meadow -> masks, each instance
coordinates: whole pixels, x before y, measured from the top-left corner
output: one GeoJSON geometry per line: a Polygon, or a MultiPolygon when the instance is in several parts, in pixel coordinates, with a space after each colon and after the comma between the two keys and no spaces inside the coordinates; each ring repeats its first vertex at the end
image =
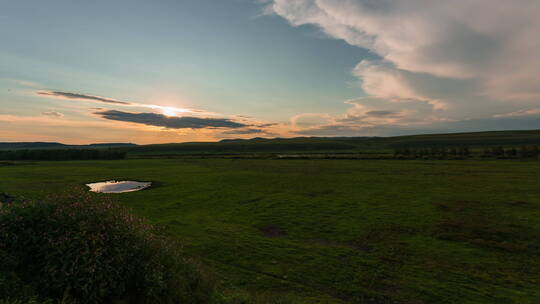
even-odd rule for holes
{"type": "Polygon", "coordinates": [[[164,228],[167,233],[180,241],[189,254],[197,257],[214,272],[225,294],[251,293],[286,299],[294,303],[540,303],[540,189],[539,184],[540,162],[517,160],[458,160],[452,161],[390,160],[282,159],[131,159],[103,161],[51,161],[5,162],[0,165],[0,191],[36,200],[53,193],[85,190],[85,183],[108,180],[137,180],[154,182],[155,186],[143,191],[121,194],[93,194],[97,196],[109,196],[135,213],[164,228]]]}

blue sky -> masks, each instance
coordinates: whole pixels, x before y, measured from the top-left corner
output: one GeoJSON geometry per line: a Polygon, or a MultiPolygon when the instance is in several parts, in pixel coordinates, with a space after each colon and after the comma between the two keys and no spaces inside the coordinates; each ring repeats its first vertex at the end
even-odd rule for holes
{"type": "MultiPolygon", "coordinates": [[[[58,141],[74,143],[124,141],[143,143],[217,140],[230,137],[322,135],[327,136],[400,135],[411,130],[423,132],[493,129],[498,119],[536,121],[538,97],[538,78],[529,77],[537,63],[532,61],[539,44],[534,28],[539,10],[534,1],[519,0],[499,12],[480,10],[487,1],[474,0],[474,6],[458,0],[454,10],[471,13],[479,22],[455,21],[456,17],[447,13],[443,5],[426,5],[420,0],[405,0],[400,5],[390,1],[346,0],[297,0],[253,1],[249,0],[59,1],[20,0],[4,2],[0,14],[0,128],[0,141],[58,141]],[[490,25],[490,12],[510,20],[526,20],[531,23],[498,28],[490,25]],[[120,101],[124,104],[99,101],[93,96],[120,101]],[[159,122],[139,121],[142,117],[155,117],[159,122]]],[[[525,127],[538,128],[540,124],[526,123],[525,127]]],[[[524,128],[521,121],[515,127],[524,128]]]]}

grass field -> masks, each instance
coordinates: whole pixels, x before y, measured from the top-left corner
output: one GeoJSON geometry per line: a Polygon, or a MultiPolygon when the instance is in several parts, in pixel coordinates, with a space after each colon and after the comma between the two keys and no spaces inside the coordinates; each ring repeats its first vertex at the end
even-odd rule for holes
{"type": "Polygon", "coordinates": [[[540,161],[426,161],[190,159],[156,159],[144,160],[58,162],[30,162],[13,165],[8,162],[0,164],[0,191],[37,199],[53,192],[84,190],[84,183],[115,179],[127,179],[158,182],[156,187],[144,191],[113,195],[120,203],[132,208],[133,212],[165,227],[167,232],[182,241],[189,253],[199,257],[216,272],[227,292],[265,293],[285,296],[297,303],[540,303],[540,161]]]}

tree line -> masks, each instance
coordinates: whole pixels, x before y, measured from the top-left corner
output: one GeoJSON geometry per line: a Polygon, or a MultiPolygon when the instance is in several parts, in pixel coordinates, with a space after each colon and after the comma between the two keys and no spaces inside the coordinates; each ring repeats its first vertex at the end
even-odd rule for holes
{"type": "Polygon", "coordinates": [[[540,157],[540,150],[537,146],[531,145],[524,145],[518,148],[514,147],[506,148],[501,146],[493,147],[488,147],[474,151],[467,147],[444,147],[416,148],[402,147],[394,149],[394,157],[399,158],[426,158],[449,159],[463,159],[472,157],[489,158],[504,158],[537,159],[540,157]]]}
{"type": "Polygon", "coordinates": [[[126,152],[116,150],[94,149],[64,149],[62,150],[26,150],[4,151],[0,151],[0,160],[113,160],[124,159],[126,156],[126,152]]]}

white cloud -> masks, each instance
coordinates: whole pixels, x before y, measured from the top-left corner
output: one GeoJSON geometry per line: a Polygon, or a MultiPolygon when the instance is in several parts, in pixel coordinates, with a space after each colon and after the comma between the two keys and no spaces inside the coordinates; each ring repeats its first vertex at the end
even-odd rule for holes
{"type": "Polygon", "coordinates": [[[289,21],[294,26],[309,24],[319,28],[331,38],[341,39],[352,45],[367,49],[379,56],[379,60],[364,60],[357,65],[352,73],[360,79],[362,88],[369,96],[398,103],[405,100],[421,101],[431,105],[432,109],[429,119],[433,116],[452,120],[493,117],[525,108],[532,108],[540,102],[540,59],[540,0],[456,0],[450,1],[424,0],[274,0],[265,8],[289,21]]]}
{"type": "Polygon", "coordinates": [[[420,0],[274,0],[270,6],[274,12],[290,21],[293,25],[312,24],[319,26],[323,31],[332,37],[345,40],[350,44],[369,49],[400,69],[409,71],[426,73],[446,77],[469,77],[483,75],[484,70],[500,63],[501,56],[505,59],[501,65],[508,66],[508,61],[517,62],[527,61],[534,58],[539,46],[540,24],[540,3],[536,0],[456,0],[452,1],[420,0]],[[516,51],[525,56],[516,57],[516,51]]]}
{"type": "Polygon", "coordinates": [[[353,74],[360,78],[362,82],[361,86],[364,91],[371,96],[391,100],[398,102],[402,100],[408,100],[412,99],[426,102],[427,103],[433,105],[434,109],[444,109],[446,106],[445,102],[437,99],[426,97],[419,89],[414,87],[414,78],[408,73],[385,64],[367,60],[363,60],[354,69],[353,74]]]}

